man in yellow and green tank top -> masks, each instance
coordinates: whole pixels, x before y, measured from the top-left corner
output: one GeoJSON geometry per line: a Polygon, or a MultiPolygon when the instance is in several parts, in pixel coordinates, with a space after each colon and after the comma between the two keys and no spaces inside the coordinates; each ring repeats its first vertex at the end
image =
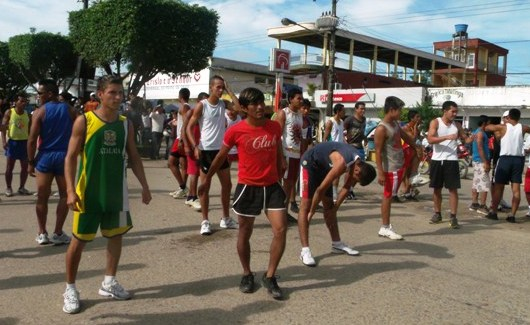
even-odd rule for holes
{"type": "Polygon", "coordinates": [[[121,79],[113,76],[106,76],[99,79],[97,94],[101,101],[100,107],[77,118],[74,124],[65,161],[65,173],[67,188],[67,206],[74,211],[72,238],[66,256],[66,288],[63,311],[67,313],[76,313],[80,311],[79,293],[75,285],[76,276],[82,253],[86,243],[94,239],[98,228],[101,228],[102,235],[107,238],[107,261],[104,280],[99,291],[100,295],[120,300],[130,299],[131,295],[118,282],[115,278],[122,248],[122,236],[133,227],[129,212],[126,173],[126,155],[133,172],[142,186],[142,200],[146,205],[150,202],[151,196],[140,157],[135,146],[133,126],[124,116],[120,116],[118,110],[123,99],[123,88],[121,79]],[[77,174],[77,184],[75,180],[78,156],[81,157],[77,174]]]}
{"type": "Polygon", "coordinates": [[[15,106],[6,112],[2,121],[2,129],[6,129],[2,134],[2,141],[7,159],[5,175],[6,184],[7,188],[5,194],[9,197],[13,195],[12,185],[13,174],[13,170],[15,166],[16,160],[20,160],[21,167],[20,176],[20,185],[18,191],[19,194],[24,195],[32,194],[24,187],[28,177],[28,167],[27,144],[29,133],[30,118],[28,113],[24,110],[29,100],[26,93],[19,93],[16,98],[15,106]]]}

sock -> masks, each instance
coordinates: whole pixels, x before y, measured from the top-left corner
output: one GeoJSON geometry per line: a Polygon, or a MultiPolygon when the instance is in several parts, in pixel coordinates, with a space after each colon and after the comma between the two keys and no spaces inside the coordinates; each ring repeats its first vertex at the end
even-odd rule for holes
{"type": "Polygon", "coordinates": [[[333,198],[336,199],[338,195],[338,187],[334,186],[333,187],[333,198]]]}
{"type": "Polygon", "coordinates": [[[342,244],[342,242],[340,241],[332,241],[332,246],[338,246],[342,244]]]}
{"type": "Polygon", "coordinates": [[[108,284],[112,283],[115,278],[115,276],[113,276],[105,275],[104,279],[104,283],[107,284],[108,284]]]}
{"type": "Polygon", "coordinates": [[[74,283],[67,283],[66,286],[67,291],[68,289],[72,289],[76,290],[76,284],[74,283]]]}
{"type": "Polygon", "coordinates": [[[193,196],[188,195],[187,197],[187,201],[189,201],[193,199],[193,196]]]}
{"type": "Polygon", "coordinates": [[[389,228],[389,225],[384,225],[384,224],[380,227],[387,229],[389,228]]]}
{"type": "Polygon", "coordinates": [[[450,218],[452,219],[455,218],[456,220],[456,214],[450,214],[450,218]]]}
{"type": "Polygon", "coordinates": [[[184,190],[186,187],[186,185],[184,184],[179,186],[180,188],[180,189],[184,190]]]}
{"type": "Polygon", "coordinates": [[[309,247],[302,247],[302,251],[301,249],[302,253],[308,252],[306,251],[309,251],[309,247]]]}

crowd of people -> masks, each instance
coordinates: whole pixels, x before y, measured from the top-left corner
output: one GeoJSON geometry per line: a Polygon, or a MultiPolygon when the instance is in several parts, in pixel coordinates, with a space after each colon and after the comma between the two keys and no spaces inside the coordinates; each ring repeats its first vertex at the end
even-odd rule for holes
{"type": "MultiPolygon", "coordinates": [[[[178,94],[178,108],[167,118],[162,102],[151,111],[134,109],[139,99],[130,97],[129,109],[121,110],[124,99],[122,80],[112,76],[100,77],[97,88],[81,115],[66,94],[60,94],[54,80],[42,80],[38,87],[38,107],[31,115],[25,111],[29,96],[21,92],[2,118],[2,140],[7,158],[5,178],[7,196],[32,194],[24,187],[29,176],[34,176],[36,184],[37,244],[69,244],[66,256],[66,284],[63,312],[76,314],[81,308],[79,293],[75,284],[82,253],[87,243],[94,239],[98,228],[107,239],[105,275],[99,291],[100,295],[124,300],[132,296],[116,279],[123,237],[132,227],[126,183],[126,168],[130,167],[142,186],[142,202],[149,205],[151,194],[137,147],[145,141],[151,142],[149,158],[159,160],[163,136],[171,139],[166,145],[168,166],[178,186],[170,195],[201,213],[199,234],[212,235],[210,212],[210,189],[213,176],[217,174],[221,187],[219,228],[238,229],[237,250],[243,272],[239,288],[244,294],[255,291],[255,275],[250,264],[251,249],[250,244],[255,218],[264,212],[272,228],[268,266],[261,279],[262,284],[274,299],[283,299],[283,293],[277,282],[276,273],[286,246],[286,233],[289,223],[297,224],[300,237],[300,260],[305,266],[315,267],[317,263],[309,246],[309,231],[311,220],[317,211],[321,211],[331,238],[331,252],[355,256],[360,253],[341,239],[337,217],[338,210],[344,201],[355,199],[354,185],[366,186],[376,179],[382,190],[380,236],[393,240],[403,239],[391,222],[391,206],[401,185],[407,201],[415,199],[420,182],[418,164],[423,152],[419,139],[421,118],[417,111],[409,109],[407,122],[400,123],[405,102],[394,96],[387,97],[383,109],[384,115],[374,134],[375,164],[365,160],[366,130],[365,103],[357,102],[351,116],[345,119],[345,107],[341,104],[334,105],[333,116],[325,123],[323,142],[313,143],[313,125],[308,117],[311,104],[296,87],[287,93],[287,104],[270,119],[266,116],[264,94],[256,88],[245,88],[237,97],[222,77],[216,75],[210,80],[209,93],[200,93],[195,105],[190,105],[190,91],[183,87],[178,94]],[[50,237],[47,228],[48,203],[54,179],[58,189],[55,229],[50,237]],[[73,211],[72,238],[62,231],[69,209],[73,211]],[[19,189],[13,192],[13,170],[18,159],[21,167],[19,189]],[[238,164],[237,183],[233,192],[230,171],[233,162],[238,164]],[[231,100],[222,98],[225,91],[231,100]],[[230,208],[237,217],[231,218],[230,208]]],[[[429,121],[426,138],[433,150],[428,184],[433,190],[434,213],[428,222],[435,224],[442,222],[442,189],[449,191],[449,227],[458,230],[458,190],[461,186],[457,152],[459,142],[471,144],[474,170],[470,210],[484,214],[487,219],[497,220],[505,185],[511,183],[512,201],[506,220],[513,223],[520,203],[520,189],[526,154],[530,153],[530,148],[524,146],[524,134],[530,133],[530,127],[519,123],[520,111],[512,108],[503,115],[501,124],[491,124],[488,116],[480,116],[476,131],[467,134],[456,120],[458,105],[450,100],[442,104],[442,116],[429,121]],[[491,193],[491,204],[487,203],[487,192],[491,193]]],[[[524,192],[530,204],[530,171],[526,171],[524,192]]]]}

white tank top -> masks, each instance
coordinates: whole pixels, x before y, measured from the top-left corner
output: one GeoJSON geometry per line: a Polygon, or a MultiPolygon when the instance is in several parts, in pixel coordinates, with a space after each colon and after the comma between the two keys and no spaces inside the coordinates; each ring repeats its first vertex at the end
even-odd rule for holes
{"type": "MultiPolygon", "coordinates": [[[[457,150],[457,140],[447,140],[433,145],[433,151],[432,160],[443,161],[441,160],[458,161],[457,150]]],[[[438,124],[437,135],[440,137],[454,134],[458,134],[458,129],[454,123],[447,125],[443,122],[441,118],[437,118],[438,124]]]]}
{"type": "Polygon", "coordinates": [[[201,133],[199,147],[200,150],[220,150],[222,144],[225,131],[225,106],[224,101],[220,99],[218,103],[215,105],[210,104],[206,98],[200,102],[203,104],[203,110],[201,118],[199,120],[200,131],[201,133]]]}
{"type": "MultiPolygon", "coordinates": [[[[180,111],[179,112],[177,115],[177,121],[176,136],[179,140],[181,139],[181,135],[183,123],[183,117],[180,111]]],[[[190,107],[188,103],[184,103],[181,108],[182,110],[182,107],[187,106],[188,106],[189,109],[190,107]]]]}
{"type": "Polygon", "coordinates": [[[331,134],[330,132],[331,141],[338,142],[344,142],[344,132],[343,121],[344,120],[340,119],[340,122],[337,122],[335,118],[332,117],[330,120],[332,121],[332,125],[331,134]]]}
{"type": "Polygon", "coordinates": [[[505,135],[501,138],[500,145],[500,156],[523,156],[523,150],[524,152],[523,146],[524,142],[522,130],[522,125],[519,123],[515,125],[509,124],[511,123],[506,123],[506,127],[507,127],[505,135]]]}
{"type": "Polygon", "coordinates": [[[283,109],[285,113],[285,123],[283,132],[282,141],[284,152],[285,157],[300,159],[300,146],[302,138],[303,117],[301,111],[294,112],[288,107],[283,109]]]}

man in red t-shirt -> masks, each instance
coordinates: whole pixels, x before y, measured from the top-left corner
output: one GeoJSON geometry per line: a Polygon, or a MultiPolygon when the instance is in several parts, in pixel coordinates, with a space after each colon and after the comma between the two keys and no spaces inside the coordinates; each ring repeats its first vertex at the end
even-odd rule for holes
{"type": "Polygon", "coordinates": [[[239,256],[243,269],[243,275],[239,289],[244,293],[251,293],[254,289],[254,276],[250,266],[250,239],[253,229],[255,217],[259,216],[263,207],[273,229],[273,239],[271,245],[269,262],[267,271],[262,278],[262,284],[275,299],[283,299],[283,294],[276,281],[275,273],[285,248],[287,223],[285,199],[285,194],[279,182],[283,156],[281,143],[282,129],[278,123],[268,120],[265,116],[264,94],[256,88],[247,88],[240,93],[239,100],[239,105],[248,118],[226,130],[223,145],[213,161],[203,183],[199,188],[199,195],[209,186],[212,177],[224,162],[230,149],[234,146],[238,148],[239,160],[238,183],[235,191],[232,209],[238,215],[239,229],[237,248],[239,256]]]}

